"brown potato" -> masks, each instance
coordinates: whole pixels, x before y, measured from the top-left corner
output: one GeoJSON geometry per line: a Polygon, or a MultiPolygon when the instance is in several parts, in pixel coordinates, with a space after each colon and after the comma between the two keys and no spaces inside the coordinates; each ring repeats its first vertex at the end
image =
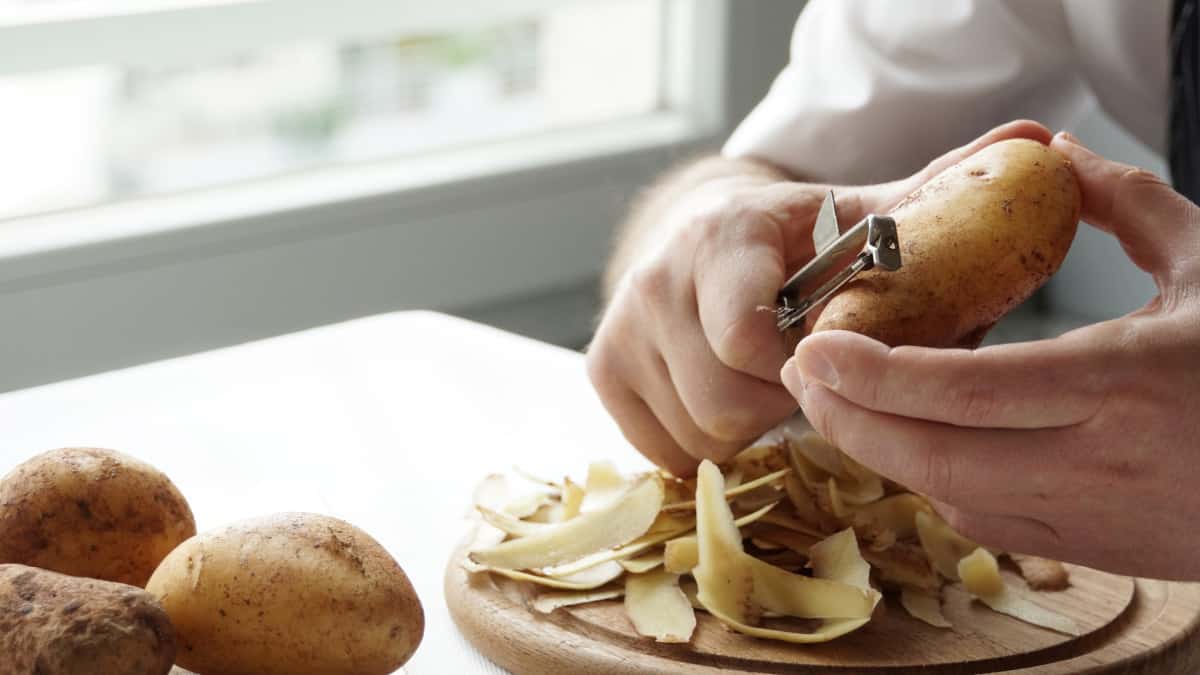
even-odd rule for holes
{"type": "Polygon", "coordinates": [[[1080,191],[1069,162],[1057,152],[1033,140],[1015,139],[996,143],[948,168],[901,202],[891,213],[897,222],[903,265],[896,273],[876,270],[862,273],[830,299],[812,324],[812,331],[843,329],[861,333],[893,346],[906,344],[935,347],[974,346],[1000,317],[1025,300],[1059,268],[1074,238],[1080,210],[1080,191]]]}
{"type": "Polygon", "coordinates": [[[129,585],[65,575],[21,565],[0,564],[0,673],[8,675],[164,675],[171,670],[175,654],[174,634],[167,615],[155,599],[143,590],[129,585]]]}
{"type": "Polygon", "coordinates": [[[193,537],[174,550],[161,564],[146,589],[160,599],[175,627],[179,642],[178,665],[204,675],[380,675],[393,672],[409,659],[423,636],[424,615],[416,593],[402,569],[379,543],[352,525],[330,517],[301,513],[285,513],[244,521],[193,537]]]}
{"type": "Polygon", "coordinates": [[[68,574],[143,586],[163,558],[179,543],[196,533],[195,523],[189,505],[174,484],[163,474],[150,465],[115,451],[91,448],[67,448],[43,453],[19,465],[0,481],[0,563],[19,563],[68,574]]]}

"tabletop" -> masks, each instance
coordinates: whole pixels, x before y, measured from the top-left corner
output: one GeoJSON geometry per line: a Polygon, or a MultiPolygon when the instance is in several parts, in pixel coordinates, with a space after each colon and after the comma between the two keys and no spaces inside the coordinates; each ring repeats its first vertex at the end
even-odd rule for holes
{"type": "Polygon", "coordinates": [[[580,354],[428,311],[405,312],[372,317],[223,349],[0,395],[0,474],[40,451],[67,446],[107,447],[129,453],[162,469],[188,498],[201,531],[239,519],[280,511],[313,511],[340,517],[367,531],[390,551],[413,581],[427,615],[423,644],[404,670],[410,675],[501,672],[465,642],[452,623],[442,595],[443,569],[449,555],[465,532],[472,488],[483,475],[517,465],[545,476],[579,475],[591,459],[610,458],[624,471],[646,466],[601,407],[588,382],[580,354]]]}

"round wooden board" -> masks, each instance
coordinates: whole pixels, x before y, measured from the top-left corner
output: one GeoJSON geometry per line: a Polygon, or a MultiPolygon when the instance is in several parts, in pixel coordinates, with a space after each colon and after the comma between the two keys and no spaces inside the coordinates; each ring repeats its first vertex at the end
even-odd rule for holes
{"type": "MultiPolygon", "coordinates": [[[[1072,588],[1062,592],[1040,593],[1025,590],[1034,600],[1077,621],[1085,634],[1072,638],[990,611],[953,586],[947,589],[944,611],[955,629],[937,629],[911,618],[889,597],[881,613],[864,628],[827,644],[799,646],[755,639],[731,632],[701,611],[692,641],[685,645],[659,644],[636,635],[618,600],[561,609],[547,616],[526,608],[535,591],[527,585],[487,574],[470,574],[461,567],[462,548],[452,556],[445,574],[445,596],[453,619],[466,638],[491,660],[517,675],[561,675],[746,672],[751,673],[984,673],[1007,671],[1034,673],[1142,673],[1190,675],[1200,670],[1200,645],[1195,638],[1200,621],[1200,585],[1127,578],[1070,565],[1072,588]]],[[[1022,580],[1007,572],[1012,587],[1025,589],[1022,580]]]]}

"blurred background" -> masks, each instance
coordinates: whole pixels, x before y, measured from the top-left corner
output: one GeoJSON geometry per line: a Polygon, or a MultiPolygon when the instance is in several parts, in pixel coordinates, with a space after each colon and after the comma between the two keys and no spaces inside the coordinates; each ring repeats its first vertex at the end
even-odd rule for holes
{"type": "MultiPolygon", "coordinates": [[[[587,344],[598,308],[596,286],[614,228],[637,193],[657,174],[680,160],[714,149],[764,93],[786,60],[789,35],[803,2],[732,2],[721,0],[533,0],[428,2],[285,0],[0,0],[0,390],[14,389],[237,343],[375,313],[412,308],[437,308],[575,349],[587,344]]],[[[1105,235],[1083,228],[1063,270],[1036,300],[996,330],[996,341],[1037,337],[1132,310],[1153,295],[1153,286],[1105,235]]],[[[1162,172],[1163,163],[1094,110],[1074,129],[1101,152],[1162,172]]]]}

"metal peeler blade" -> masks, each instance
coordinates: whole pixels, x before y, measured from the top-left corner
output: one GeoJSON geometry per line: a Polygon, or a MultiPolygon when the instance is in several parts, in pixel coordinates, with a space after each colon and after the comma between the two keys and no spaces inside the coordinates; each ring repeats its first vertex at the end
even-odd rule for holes
{"type": "Polygon", "coordinates": [[[823,202],[813,229],[815,257],[799,270],[784,286],[778,295],[776,312],[778,330],[783,331],[798,325],[812,308],[822,302],[856,276],[859,272],[877,267],[891,272],[901,268],[901,256],[895,221],[887,216],[869,215],[839,236],[834,195],[830,190],[823,202]]]}

